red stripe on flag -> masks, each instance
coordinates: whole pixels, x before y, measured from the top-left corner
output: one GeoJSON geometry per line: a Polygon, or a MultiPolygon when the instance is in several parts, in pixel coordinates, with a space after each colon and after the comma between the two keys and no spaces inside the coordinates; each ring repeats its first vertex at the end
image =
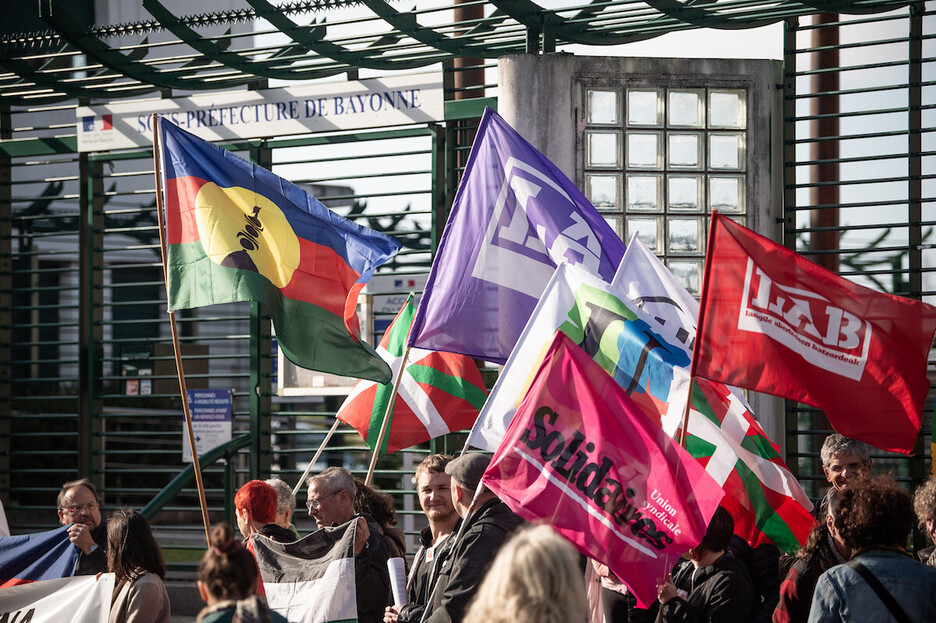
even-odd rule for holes
{"type": "Polygon", "coordinates": [[[201,240],[195,217],[195,199],[199,189],[208,181],[195,177],[185,177],[166,180],[165,192],[167,203],[167,244],[182,244],[201,240]]]}
{"type": "Polygon", "coordinates": [[[361,276],[355,271],[331,248],[299,237],[300,261],[289,282],[281,291],[285,297],[315,304],[345,319],[347,325],[351,321],[355,328],[352,333],[356,336],[358,323],[355,311],[357,294],[364,285],[356,282],[361,276]]]}

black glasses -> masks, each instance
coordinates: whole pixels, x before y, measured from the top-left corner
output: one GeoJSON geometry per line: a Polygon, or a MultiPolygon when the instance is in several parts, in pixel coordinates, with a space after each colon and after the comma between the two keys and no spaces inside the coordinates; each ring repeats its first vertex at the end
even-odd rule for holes
{"type": "Polygon", "coordinates": [[[341,492],[340,490],[331,493],[320,498],[310,499],[307,500],[306,505],[307,509],[312,510],[318,510],[321,505],[321,501],[328,498],[333,496],[341,492]]]}

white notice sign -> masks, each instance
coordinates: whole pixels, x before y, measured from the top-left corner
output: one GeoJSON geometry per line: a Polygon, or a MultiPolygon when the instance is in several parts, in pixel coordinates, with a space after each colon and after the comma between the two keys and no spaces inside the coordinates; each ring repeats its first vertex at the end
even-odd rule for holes
{"type": "MultiPolygon", "coordinates": [[[[187,392],[196,444],[196,450],[200,456],[212,449],[232,439],[232,390],[189,389],[187,392]]],[[[191,448],[187,428],[183,420],[183,462],[192,462],[191,448]]]]}

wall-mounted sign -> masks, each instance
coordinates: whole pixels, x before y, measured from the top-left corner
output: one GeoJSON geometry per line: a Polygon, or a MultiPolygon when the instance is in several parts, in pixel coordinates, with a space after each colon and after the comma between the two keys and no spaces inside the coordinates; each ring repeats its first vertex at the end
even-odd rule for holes
{"type": "MultiPolygon", "coordinates": [[[[192,425],[196,443],[196,450],[200,456],[206,452],[232,439],[232,390],[188,389],[187,394],[192,420],[192,425]]],[[[187,428],[183,421],[183,462],[192,463],[191,447],[187,428]]]]}
{"type": "Polygon", "coordinates": [[[158,112],[184,129],[209,141],[233,140],[341,130],[360,129],[442,121],[444,117],[442,80],[439,72],[253,91],[231,91],[197,95],[184,98],[136,100],[77,109],[77,130],[78,148],[80,152],[148,147],[152,145],[151,115],[158,112]]]}

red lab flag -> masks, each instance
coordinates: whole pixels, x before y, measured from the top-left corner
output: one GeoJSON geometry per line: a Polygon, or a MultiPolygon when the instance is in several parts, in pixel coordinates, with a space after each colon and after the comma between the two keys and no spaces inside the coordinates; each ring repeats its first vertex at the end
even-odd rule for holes
{"type": "Polygon", "coordinates": [[[936,326],[936,308],[919,301],[882,293],[855,284],[723,216],[714,213],[710,235],[697,339],[692,365],[692,375],[796,400],[823,409],[835,431],[881,449],[909,454],[919,434],[923,406],[929,387],[926,371],[928,353],[936,326]]]}

